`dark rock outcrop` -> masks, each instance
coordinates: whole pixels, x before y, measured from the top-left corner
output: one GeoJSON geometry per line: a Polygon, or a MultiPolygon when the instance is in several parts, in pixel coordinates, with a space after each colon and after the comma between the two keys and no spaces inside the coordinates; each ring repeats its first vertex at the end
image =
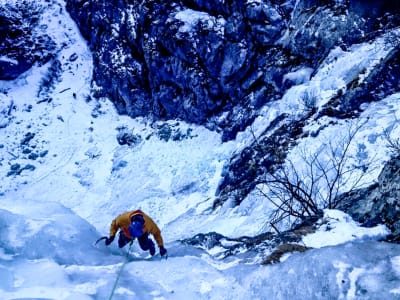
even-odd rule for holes
{"type": "Polygon", "coordinates": [[[194,123],[217,122],[214,118],[225,111],[238,112],[246,117],[229,116],[218,126],[226,128],[233,128],[232,134],[227,134],[225,138],[229,139],[251,122],[254,109],[266,101],[265,94],[279,94],[280,75],[282,67],[277,68],[261,53],[270,52],[269,57],[277,56],[277,60],[285,60],[279,50],[269,49],[280,35],[284,27],[284,18],[277,6],[269,3],[253,4],[241,2],[211,4],[200,1],[174,2],[161,3],[154,1],[142,1],[131,3],[127,1],[68,1],[68,9],[79,25],[84,36],[88,38],[94,53],[95,66],[94,79],[100,88],[99,95],[109,95],[121,113],[126,113],[132,116],[153,115],[158,118],[180,118],[194,123]],[[266,86],[273,87],[272,93],[267,90],[266,86]],[[277,82],[269,83],[271,78],[275,78],[277,82]],[[255,99],[248,96],[254,91],[255,99]]]}
{"type": "Polygon", "coordinates": [[[41,33],[38,22],[42,8],[41,6],[29,1],[17,1],[17,2],[3,5],[0,10],[0,80],[11,80],[16,78],[23,73],[31,68],[35,63],[42,64],[47,62],[54,56],[55,44],[48,35],[41,33]]]}
{"type": "Polygon", "coordinates": [[[160,2],[152,0],[130,1],[124,0],[112,1],[68,0],[67,8],[89,42],[94,54],[95,69],[94,74],[98,95],[106,95],[110,97],[120,112],[134,117],[146,115],[167,119],[178,118],[194,123],[207,124],[211,128],[224,130],[223,139],[228,141],[250,124],[257,115],[257,111],[263,104],[281,97],[286,87],[282,85],[282,75],[301,66],[316,67],[334,46],[351,44],[365,39],[366,34],[377,31],[379,26],[394,27],[398,22],[397,18],[381,23],[385,11],[396,10],[394,6],[371,1],[368,5],[377,8],[373,18],[364,16],[363,6],[359,2],[326,0],[322,1],[237,1],[213,2],[198,0],[187,0],[179,2],[160,2]]]}
{"type": "Polygon", "coordinates": [[[358,190],[341,195],[340,205],[338,208],[350,214],[354,219],[368,227],[375,226],[378,224],[384,224],[390,229],[391,233],[388,238],[389,241],[400,243],[400,155],[391,159],[384,167],[380,175],[376,184],[367,188],[358,190]]]}
{"type": "Polygon", "coordinates": [[[257,256],[261,257],[261,264],[270,264],[279,262],[281,257],[285,254],[293,252],[303,252],[311,248],[302,245],[302,237],[308,234],[315,232],[316,228],[315,224],[318,218],[308,220],[289,231],[278,233],[266,232],[252,237],[246,236],[235,238],[226,237],[216,232],[202,233],[180,241],[181,243],[205,250],[211,252],[220,259],[228,258],[232,256],[239,257],[244,260],[252,260],[257,256]]]}

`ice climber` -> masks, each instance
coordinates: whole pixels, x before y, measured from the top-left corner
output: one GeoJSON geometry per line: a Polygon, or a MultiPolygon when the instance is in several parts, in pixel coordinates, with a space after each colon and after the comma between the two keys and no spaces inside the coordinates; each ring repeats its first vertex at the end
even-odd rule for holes
{"type": "Polygon", "coordinates": [[[118,246],[121,248],[137,237],[141,249],[145,251],[149,251],[152,256],[155,254],[155,246],[153,241],[149,238],[149,234],[152,234],[159,248],[160,255],[163,256],[167,254],[167,251],[164,246],[160,230],[153,220],[150,217],[140,210],[133,211],[121,214],[114,219],[111,224],[109,237],[104,237],[100,239],[105,239],[105,245],[107,246],[111,244],[115,238],[115,236],[119,230],[118,246]]]}

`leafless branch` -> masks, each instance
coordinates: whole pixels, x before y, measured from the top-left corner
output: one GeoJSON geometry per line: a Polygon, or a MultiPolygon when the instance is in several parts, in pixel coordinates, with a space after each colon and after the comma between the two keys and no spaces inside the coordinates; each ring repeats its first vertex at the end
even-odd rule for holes
{"type": "Polygon", "coordinates": [[[341,189],[344,185],[352,190],[356,188],[365,174],[365,170],[360,172],[360,167],[355,165],[350,165],[350,150],[356,135],[366,122],[351,124],[351,125],[345,137],[341,139],[335,144],[331,142],[323,145],[316,153],[308,153],[305,148],[300,154],[300,158],[305,163],[301,166],[297,166],[292,160],[287,160],[285,165],[284,165],[273,173],[268,174],[263,182],[264,190],[259,189],[261,193],[275,208],[271,216],[271,226],[277,230],[277,224],[283,221],[288,221],[291,217],[294,222],[309,217],[319,214],[321,209],[328,208],[332,209],[337,207],[339,203],[338,196],[341,189]]]}

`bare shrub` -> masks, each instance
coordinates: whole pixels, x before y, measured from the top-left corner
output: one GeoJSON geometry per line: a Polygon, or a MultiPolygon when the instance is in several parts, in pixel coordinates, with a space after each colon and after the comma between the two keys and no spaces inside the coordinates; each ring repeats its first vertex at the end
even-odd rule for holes
{"type": "Polygon", "coordinates": [[[322,145],[317,152],[311,153],[306,147],[301,150],[300,156],[301,164],[296,164],[293,160],[287,159],[285,164],[273,173],[269,173],[258,187],[258,191],[275,207],[271,215],[270,224],[273,228],[279,232],[279,227],[282,226],[286,228],[298,223],[303,220],[320,215],[325,208],[334,209],[339,205],[340,198],[338,196],[342,187],[346,187],[347,191],[351,191],[358,187],[361,180],[367,173],[369,162],[366,161],[355,164],[350,154],[351,145],[353,144],[357,133],[365,123],[356,125],[351,124],[347,132],[344,137],[339,139],[336,143],[328,142],[322,145]]]}
{"type": "Polygon", "coordinates": [[[316,110],[318,97],[318,93],[314,90],[307,90],[301,95],[300,100],[302,103],[306,112],[313,112],[316,110]]]}
{"type": "Polygon", "coordinates": [[[388,149],[393,157],[400,157],[400,138],[395,138],[391,136],[390,131],[386,129],[383,134],[387,144],[388,149]]]}

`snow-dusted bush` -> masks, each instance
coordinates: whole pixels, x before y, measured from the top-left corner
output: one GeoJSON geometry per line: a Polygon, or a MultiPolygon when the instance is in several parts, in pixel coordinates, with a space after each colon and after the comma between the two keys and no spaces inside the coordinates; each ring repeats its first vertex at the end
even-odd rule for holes
{"type": "Polygon", "coordinates": [[[329,141],[324,142],[315,152],[305,146],[298,154],[295,160],[290,158],[286,160],[286,163],[273,173],[267,174],[264,181],[259,185],[258,189],[263,196],[276,207],[272,212],[270,225],[279,231],[278,227],[286,228],[305,219],[321,215],[323,209],[336,209],[342,199],[338,196],[345,187],[349,191],[354,190],[367,173],[368,167],[368,161],[359,161],[358,165],[351,157],[351,149],[355,141],[355,136],[364,124],[360,124],[351,124],[346,135],[339,138],[335,142],[329,141]]]}
{"type": "Polygon", "coordinates": [[[51,63],[46,74],[42,77],[37,95],[39,97],[47,97],[48,93],[53,89],[54,89],[54,85],[60,80],[61,72],[62,72],[61,67],[62,69],[61,63],[58,59],[54,59],[51,63]]]}
{"type": "Polygon", "coordinates": [[[387,142],[388,148],[392,155],[392,156],[396,157],[400,157],[400,138],[396,138],[392,136],[388,130],[385,130],[384,133],[385,138],[387,142]]]}

